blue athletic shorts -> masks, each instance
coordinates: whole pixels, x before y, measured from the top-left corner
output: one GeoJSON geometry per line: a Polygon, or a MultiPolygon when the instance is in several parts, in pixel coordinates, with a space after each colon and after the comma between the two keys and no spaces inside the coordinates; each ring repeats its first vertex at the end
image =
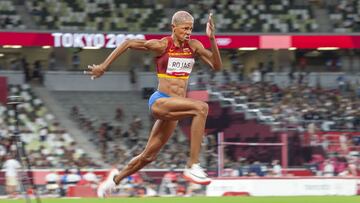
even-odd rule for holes
{"type": "Polygon", "coordinates": [[[169,98],[170,96],[164,93],[159,91],[155,91],[150,97],[148,103],[150,111],[153,104],[157,99],[162,98],[169,98]]]}

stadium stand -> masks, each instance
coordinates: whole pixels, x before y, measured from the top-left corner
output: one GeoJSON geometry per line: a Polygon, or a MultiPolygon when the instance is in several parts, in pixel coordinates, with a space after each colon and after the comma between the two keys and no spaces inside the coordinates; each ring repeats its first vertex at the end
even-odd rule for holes
{"type": "MultiPolygon", "coordinates": [[[[163,2],[141,1],[127,1],[109,0],[103,1],[83,0],[71,1],[63,0],[59,1],[53,0],[42,0],[40,1],[30,0],[25,2],[27,11],[35,21],[35,25],[40,29],[57,30],[65,30],[70,31],[74,30],[93,31],[99,30],[108,31],[126,31],[133,32],[142,31],[155,32],[160,30],[168,32],[170,28],[169,18],[171,13],[164,10],[164,6],[170,6],[169,11],[181,8],[193,10],[196,21],[195,22],[194,31],[200,31],[203,29],[201,25],[206,21],[208,11],[211,10],[215,13],[215,17],[218,22],[219,30],[227,32],[236,32],[240,29],[244,32],[313,32],[318,31],[318,26],[312,11],[308,5],[301,5],[292,0],[278,0],[270,5],[261,0],[257,1],[250,0],[244,1],[230,1],[226,0],[218,1],[198,1],[188,3],[180,2],[170,5],[163,2]],[[226,14],[221,11],[228,7],[226,14]],[[231,19],[237,19],[235,22],[231,19]]],[[[11,1],[6,1],[1,3],[4,5],[4,13],[7,18],[16,13],[16,11],[11,1]]],[[[13,19],[14,23],[9,23],[12,29],[21,24],[20,16],[14,15],[13,19]]]]}
{"type": "Polygon", "coordinates": [[[339,1],[335,4],[329,5],[328,8],[330,18],[335,32],[341,33],[354,32],[359,32],[360,28],[359,24],[360,20],[359,15],[360,15],[359,11],[360,3],[357,1],[353,1],[347,0],[345,1],[339,1]]]}
{"type": "Polygon", "coordinates": [[[138,31],[141,29],[144,31],[152,31],[157,30],[159,26],[161,27],[160,19],[164,16],[163,6],[161,4],[151,5],[139,3],[135,3],[132,1],[121,1],[115,0],[97,1],[87,0],[69,1],[63,0],[59,1],[55,0],[37,1],[32,0],[26,2],[28,8],[37,25],[39,25],[41,29],[59,30],[78,30],[91,31],[102,30],[107,31],[111,30],[124,31],[138,31]]]}
{"type": "Polygon", "coordinates": [[[33,27],[39,29],[73,31],[77,30],[88,31],[104,30],[102,31],[156,32],[161,31],[168,32],[170,28],[169,18],[173,10],[182,8],[194,11],[195,22],[194,31],[198,32],[203,30],[202,24],[206,21],[208,11],[213,11],[218,22],[218,29],[222,32],[262,32],[270,33],[313,32],[333,31],[337,33],[355,32],[359,31],[359,15],[358,10],[359,2],[349,0],[343,1],[328,1],[320,3],[313,1],[278,0],[268,4],[263,0],[219,0],[190,2],[182,1],[176,1],[171,3],[162,1],[130,1],[108,0],[101,1],[91,0],[78,0],[74,1],[62,0],[58,1],[52,0],[33,0],[25,1],[25,8],[20,3],[6,0],[0,3],[0,23],[3,29],[24,29],[28,27],[33,27]],[[323,25],[324,18],[330,19],[330,25],[323,25]],[[222,12],[226,8],[226,13],[222,12]]]}
{"type": "MultiPolygon", "coordinates": [[[[81,92],[57,91],[52,93],[53,97],[69,112],[69,118],[74,120],[87,137],[96,145],[101,144],[100,149],[103,155],[103,159],[113,164],[122,164],[132,157],[136,156],[145,145],[148,137],[149,129],[153,120],[150,118],[147,107],[147,101],[142,99],[140,92],[81,92]],[[120,117],[114,112],[122,112],[120,117]],[[120,155],[125,154],[125,156],[120,155]]],[[[158,161],[151,163],[147,168],[169,168],[173,165],[180,169],[185,163],[187,150],[186,145],[187,139],[178,131],[177,131],[166,148],[159,154],[158,161]]]]}
{"type": "MultiPolygon", "coordinates": [[[[231,123],[231,125],[222,125],[221,131],[223,131],[228,141],[247,142],[279,142],[279,135],[272,132],[287,132],[290,136],[289,144],[293,151],[289,152],[291,157],[290,164],[299,165],[303,165],[310,161],[309,157],[312,154],[320,153],[324,156],[344,160],[351,162],[354,157],[358,156],[359,147],[356,141],[358,136],[357,98],[352,96],[355,91],[354,89],[349,89],[343,93],[338,89],[314,88],[301,84],[294,84],[283,89],[278,87],[274,84],[263,82],[249,84],[233,84],[220,86],[211,88],[212,100],[218,101],[219,104],[211,105],[209,116],[209,122],[215,116],[227,114],[230,103],[230,110],[245,115],[239,120],[231,117],[234,115],[228,115],[224,123],[231,123]],[[304,151],[309,145],[314,151],[309,154],[304,151]],[[263,113],[264,109],[271,114],[265,115],[263,113]],[[241,103],[241,112],[236,108],[241,103]],[[294,135],[290,132],[296,132],[294,135]],[[254,123],[251,124],[252,119],[254,123]],[[301,146],[298,144],[302,142],[301,146]]],[[[269,153],[270,149],[266,150],[262,153],[260,149],[253,149],[246,147],[232,148],[228,154],[231,159],[235,161],[240,157],[247,157],[248,161],[263,161],[280,158],[280,151],[269,153]]],[[[223,118],[217,120],[217,127],[221,126],[223,118]]],[[[339,174],[344,171],[338,171],[337,174],[339,174]]]]}
{"type": "MultiPolygon", "coordinates": [[[[295,84],[282,89],[275,84],[262,83],[250,85],[237,85],[224,87],[227,95],[228,99],[240,96],[246,101],[245,106],[249,113],[249,109],[257,109],[251,112],[260,112],[256,115],[259,120],[273,122],[280,121],[284,124],[289,123],[289,125],[299,125],[305,127],[311,122],[315,122],[327,131],[334,130],[359,130],[358,121],[357,104],[356,99],[352,95],[356,90],[352,89],[343,94],[337,89],[329,89],[309,87],[306,84],[302,85],[295,84]],[[272,112],[266,118],[266,112],[272,112]],[[255,106],[251,108],[250,103],[255,106]]],[[[231,102],[236,105],[235,98],[231,102]]]]}
{"type": "MultiPolygon", "coordinates": [[[[9,94],[22,96],[25,100],[26,103],[19,106],[19,117],[21,138],[29,155],[30,162],[32,163],[34,168],[61,167],[59,168],[81,167],[88,166],[97,167],[97,165],[76,143],[72,137],[60,124],[54,115],[50,112],[41,99],[36,96],[31,89],[31,86],[25,84],[20,86],[16,85],[9,86],[9,94]],[[46,155],[46,159],[42,158],[46,155]]],[[[4,156],[9,153],[15,153],[15,151],[12,135],[16,121],[14,117],[15,111],[5,106],[1,106],[1,148],[3,149],[1,161],[3,161],[4,156]]]]}
{"type": "MultiPolygon", "coordinates": [[[[245,51],[234,49],[221,51],[225,70],[218,73],[209,73],[203,70],[203,64],[196,64],[196,79],[189,82],[190,90],[205,90],[209,95],[209,112],[203,146],[202,162],[212,177],[217,175],[219,157],[217,134],[222,131],[227,142],[262,143],[279,143],[284,132],[288,137],[289,168],[281,169],[281,151],[280,147],[225,146],[224,176],[250,178],[264,176],[285,178],[293,176],[357,177],[360,173],[360,85],[357,74],[360,63],[359,50],[337,50],[333,51],[307,50],[267,50],[245,51]]],[[[58,73],[64,77],[83,73],[66,72],[72,64],[77,72],[94,56],[95,61],[106,55],[109,50],[95,50],[56,48],[36,50],[27,47],[18,52],[11,50],[0,56],[0,69],[10,70],[11,74],[25,76],[24,84],[18,85],[11,84],[8,89],[9,95],[21,95],[27,102],[20,107],[21,134],[34,169],[57,169],[57,174],[64,179],[70,175],[79,176],[99,168],[114,166],[120,168],[144,148],[153,119],[149,116],[146,97],[155,89],[148,84],[140,87],[136,74],[146,65],[149,72],[151,60],[146,63],[139,60],[140,52],[131,52],[123,58],[125,62],[111,70],[123,73],[121,82],[130,88],[126,91],[76,91],[69,89],[62,91],[52,91],[46,77],[50,71],[59,84],[64,81],[56,77],[58,73]],[[81,144],[75,141],[80,138],[88,140],[92,147],[101,157],[97,159],[81,144]],[[126,73],[129,69],[133,71],[134,83],[128,82],[126,73]],[[46,93],[57,102],[48,102],[39,91],[46,93]],[[56,117],[53,104],[65,117],[56,117]],[[36,63],[41,66],[40,77],[36,77],[36,63]],[[72,134],[74,125],[79,134],[72,134]],[[146,91],[147,96],[141,95],[140,90],[146,91]],[[42,56],[37,58],[29,51],[42,56]],[[70,129],[66,122],[73,124],[70,129]],[[42,87],[35,93],[36,87],[42,87]],[[27,57],[22,56],[27,51],[27,57]]],[[[92,33],[111,32],[164,34],[170,32],[170,18],[175,10],[183,9],[193,12],[195,20],[194,32],[203,33],[209,12],[213,12],[218,33],[227,34],[242,33],[290,34],[331,32],[348,34],[359,32],[360,2],[351,0],[311,1],[289,0],[275,0],[270,2],[263,0],[216,0],[182,1],[144,0],[140,1],[126,0],[35,0],[19,1],[1,0],[0,5],[0,30],[31,30],[92,33]]],[[[118,196],[144,196],[145,190],[158,192],[162,195],[204,195],[204,189],[187,183],[178,176],[184,167],[189,153],[190,119],[183,121],[155,161],[148,165],[146,170],[126,178],[117,191],[118,196]]],[[[0,104],[0,166],[4,161],[6,154],[15,153],[11,138],[15,123],[14,111],[0,104]]],[[[97,180],[89,184],[82,179],[60,185],[59,196],[95,196],[94,188],[99,184],[97,180]]],[[[46,182],[44,178],[51,171],[38,170],[38,184],[45,187],[46,182]]],[[[107,174],[101,169],[91,174],[100,180],[107,174]]],[[[114,79],[107,84],[119,84],[114,79]]],[[[69,82],[69,87],[77,82],[69,82]]],[[[4,180],[0,172],[0,182],[4,180]]],[[[0,185],[0,195],[4,193],[0,185]]]]}
{"type": "Polygon", "coordinates": [[[9,0],[5,0],[0,2],[0,29],[25,29],[26,27],[23,23],[21,19],[21,16],[17,13],[16,4],[14,4],[14,2],[9,0]]]}
{"type": "Polygon", "coordinates": [[[244,32],[312,32],[317,30],[317,25],[313,16],[312,12],[308,6],[299,6],[294,3],[294,1],[286,0],[272,1],[272,4],[266,4],[265,1],[254,1],[250,0],[244,1],[217,1],[198,1],[189,5],[190,10],[195,11],[194,13],[201,13],[194,18],[199,19],[195,24],[196,31],[201,31],[202,27],[196,25],[202,25],[206,20],[208,10],[214,11],[215,17],[218,22],[219,30],[225,32],[236,32],[240,30],[244,32]],[[222,12],[226,8],[226,13],[222,12]]]}

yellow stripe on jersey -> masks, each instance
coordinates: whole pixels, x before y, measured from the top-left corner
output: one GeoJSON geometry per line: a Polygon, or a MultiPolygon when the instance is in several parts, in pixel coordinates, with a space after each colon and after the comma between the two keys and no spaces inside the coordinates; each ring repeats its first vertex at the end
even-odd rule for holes
{"type": "Polygon", "coordinates": [[[168,52],[168,55],[171,56],[189,56],[193,54],[190,52],[174,52],[176,53],[172,52],[168,52]]]}
{"type": "Polygon", "coordinates": [[[183,79],[187,79],[190,77],[188,76],[176,76],[164,74],[157,74],[158,78],[172,78],[183,79]]]}

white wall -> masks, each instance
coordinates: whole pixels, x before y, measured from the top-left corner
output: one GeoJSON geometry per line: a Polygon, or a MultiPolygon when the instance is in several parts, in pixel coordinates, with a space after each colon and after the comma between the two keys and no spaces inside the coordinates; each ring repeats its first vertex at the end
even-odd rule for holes
{"type": "Polygon", "coordinates": [[[291,178],[241,178],[219,179],[213,179],[210,185],[207,186],[206,193],[207,196],[222,196],[226,192],[248,192],[252,196],[308,196],[337,195],[347,195],[349,196],[357,194],[357,186],[360,182],[360,178],[333,178],[307,177],[305,178],[297,177],[291,178]]]}

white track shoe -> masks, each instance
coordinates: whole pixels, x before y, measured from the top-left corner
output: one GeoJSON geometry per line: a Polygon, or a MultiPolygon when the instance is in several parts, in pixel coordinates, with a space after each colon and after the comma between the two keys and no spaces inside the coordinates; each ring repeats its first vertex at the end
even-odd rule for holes
{"type": "Polygon", "coordinates": [[[191,168],[186,168],[183,173],[184,178],[189,181],[194,183],[203,185],[207,185],[211,183],[211,180],[204,171],[204,170],[200,165],[199,163],[191,165],[191,168]]]}
{"type": "Polygon", "coordinates": [[[103,198],[109,196],[114,188],[116,187],[116,185],[113,179],[119,172],[118,169],[113,168],[109,173],[107,177],[104,181],[100,183],[97,189],[97,196],[101,198],[103,198]]]}

